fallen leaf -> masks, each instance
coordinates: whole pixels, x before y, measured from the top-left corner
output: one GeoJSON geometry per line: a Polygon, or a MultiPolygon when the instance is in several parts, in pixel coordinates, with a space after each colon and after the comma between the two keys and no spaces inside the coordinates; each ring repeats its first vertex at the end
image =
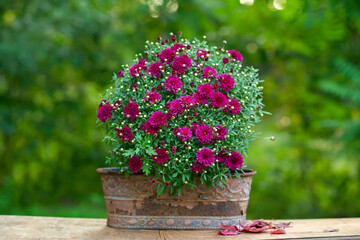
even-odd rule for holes
{"type": "Polygon", "coordinates": [[[286,233],[286,229],[282,228],[284,229],[277,229],[273,231],[270,232],[270,234],[285,234],[286,233]]]}
{"type": "Polygon", "coordinates": [[[291,227],[289,226],[293,223],[292,222],[284,223],[286,222],[281,222],[277,224],[275,224],[276,229],[277,228],[284,228],[291,227]]]}
{"type": "Polygon", "coordinates": [[[337,232],[340,230],[338,229],[327,229],[323,230],[323,232],[337,232]]]}

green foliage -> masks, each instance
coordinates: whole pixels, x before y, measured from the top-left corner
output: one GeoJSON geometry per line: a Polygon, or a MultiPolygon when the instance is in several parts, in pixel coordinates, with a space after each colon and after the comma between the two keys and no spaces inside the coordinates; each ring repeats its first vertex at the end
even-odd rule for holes
{"type": "Polygon", "coordinates": [[[251,144],[246,162],[248,167],[256,169],[259,173],[254,176],[250,202],[247,214],[251,218],[284,218],[343,217],[360,216],[360,174],[359,85],[358,76],[360,49],[360,3],[354,0],[344,1],[329,0],[319,1],[288,0],[281,10],[277,10],[271,0],[255,0],[253,5],[245,5],[233,0],[218,1],[214,0],[203,1],[193,0],[135,1],[95,0],[47,1],[2,0],[0,4],[0,183],[0,213],[5,214],[23,214],[71,216],[89,216],[85,203],[77,207],[80,202],[91,203],[91,209],[98,209],[103,212],[92,216],[105,216],[103,202],[89,200],[88,193],[102,194],[101,183],[94,169],[103,165],[106,150],[101,142],[101,131],[95,128],[95,115],[100,97],[94,97],[108,86],[109,73],[118,71],[121,63],[130,63],[135,53],[142,51],[144,39],[154,39],[162,33],[183,31],[185,37],[200,37],[207,34],[209,41],[217,45],[227,38],[229,48],[241,51],[247,63],[260,69],[260,78],[266,80],[264,84],[264,101],[273,116],[265,118],[257,132],[276,137],[276,142],[258,140],[251,144]]]}

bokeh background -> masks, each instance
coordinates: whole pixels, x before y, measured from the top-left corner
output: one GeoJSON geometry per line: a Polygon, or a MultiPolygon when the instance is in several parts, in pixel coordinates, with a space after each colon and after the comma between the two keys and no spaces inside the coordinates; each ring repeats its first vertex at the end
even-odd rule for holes
{"type": "Polygon", "coordinates": [[[145,40],[155,41],[157,36],[181,30],[186,38],[207,36],[211,45],[221,45],[225,38],[229,49],[239,50],[244,56],[246,65],[252,65],[259,69],[263,80],[266,110],[272,112],[256,129],[265,137],[276,136],[276,142],[260,138],[250,146],[247,166],[259,171],[254,178],[248,214],[249,218],[303,218],[360,216],[360,1],[316,0],[122,0],[58,0],[48,1],[2,0],[0,5],[0,214],[81,217],[106,217],[100,178],[94,169],[104,166],[106,149],[101,142],[105,129],[95,127],[99,95],[109,86],[112,75],[123,64],[131,64],[135,54],[144,50],[145,40]]]}

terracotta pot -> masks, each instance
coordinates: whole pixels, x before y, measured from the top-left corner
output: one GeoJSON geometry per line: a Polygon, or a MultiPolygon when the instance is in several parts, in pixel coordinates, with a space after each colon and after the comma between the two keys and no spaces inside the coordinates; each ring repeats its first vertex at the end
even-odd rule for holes
{"type": "Polygon", "coordinates": [[[219,223],[235,225],[240,221],[245,222],[245,215],[248,204],[252,178],[256,171],[252,170],[245,170],[245,173],[241,174],[241,179],[234,177],[229,179],[222,187],[218,186],[207,189],[205,185],[200,183],[200,179],[196,179],[197,187],[193,189],[184,186],[181,196],[174,196],[167,194],[163,194],[158,197],[156,192],[158,184],[152,182],[153,176],[149,175],[137,174],[132,175],[128,178],[118,172],[118,168],[100,168],[96,171],[101,174],[101,177],[107,210],[107,225],[111,227],[122,228],[157,229],[219,229],[219,223]]]}

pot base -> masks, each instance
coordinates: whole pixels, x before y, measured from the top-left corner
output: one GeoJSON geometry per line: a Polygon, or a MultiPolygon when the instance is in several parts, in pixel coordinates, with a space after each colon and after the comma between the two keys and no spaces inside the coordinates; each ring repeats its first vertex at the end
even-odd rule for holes
{"type": "Polygon", "coordinates": [[[190,216],[120,216],[116,214],[112,215],[107,214],[107,225],[111,227],[120,228],[145,229],[218,229],[220,223],[231,225],[236,225],[245,221],[245,215],[241,216],[225,217],[212,217],[190,216]]]}

